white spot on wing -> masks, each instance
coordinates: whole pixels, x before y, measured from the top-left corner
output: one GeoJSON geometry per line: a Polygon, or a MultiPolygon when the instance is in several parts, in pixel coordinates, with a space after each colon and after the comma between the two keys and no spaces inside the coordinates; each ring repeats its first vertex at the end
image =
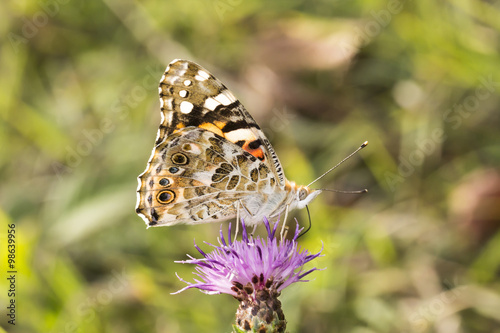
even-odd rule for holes
{"type": "MultiPolygon", "coordinates": [[[[171,111],[169,112],[168,113],[168,118],[166,124],[167,125],[172,123],[173,119],[173,112],[171,111]]],[[[164,117],[162,112],[162,123],[164,123],[165,122],[164,117]]]]}
{"type": "Polygon", "coordinates": [[[212,111],[214,111],[216,107],[222,104],[213,98],[208,98],[205,100],[204,107],[212,111]]]}
{"type": "MultiPolygon", "coordinates": [[[[161,112],[160,117],[161,115],[161,124],[163,124],[165,120],[164,112],[161,112]]],[[[162,103],[163,105],[163,100],[162,103]]]]}
{"type": "Polygon", "coordinates": [[[179,95],[184,98],[188,95],[188,92],[185,90],[181,90],[180,92],[179,90],[179,95]]]}
{"type": "Polygon", "coordinates": [[[190,80],[186,80],[183,82],[185,86],[190,86],[192,83],[192,81],[190,80]]]}
{"type": "MultiPolygon", "coordinates": [[[[166,112],[168,119],[165,119],[165,112],[161,112],[161,124],[163,124],[167,126],[172,122],[173,112],[174,111],[168,111],[166,112]]],[[[160,138],[161,133],[161,129],[158,129],[158,130],[155,142],[159,142],[158,141],[160,138]]],[[[148,162],[151,162],[155,154],[155,149],[154,147],[150,158],[148,162]]],[[[166,137],[165,135],[162,139],[163,140],[159,143],[163,143],[165,141],[166,137]]]]}
{"type": "Polygon", "coordinates": [[[185,101],[184,101],[180,103],[180,111],[185,114],[187,114],[191,112],[193,108],[193,104],[189,102],[185,101]]]}
{"type": "Polygon", "coordinates": [[[232,93],[227,90],[225,90],[214,98],[216,99],[215,100],[226,106],[236,101],[236,99],[232,93]]]}
{"type": "Polygon", "coordinates": [[[252,141],[256,140],[256,138],[253,132],[249,129],[244,128],[242,129],[234,130],[227,133],[225,135],[228,140],[232,142],[236,142],[242,140],[248,141],[246,140],[252,141]]]}
{"type": "Polygon", "coordinates": [[[189,143],[189,144],[184,145],[182,149],[185,151],[195,155],[200,155],[202,151],[199,145],[193,143],[189,143]]]}
{"type": "Polygon", "coordinates": [[[210,75],[206,72],[202,70],[199,70],[198,73],[198,75],[205,79],[209,79],[210,77],[210,75]]]}

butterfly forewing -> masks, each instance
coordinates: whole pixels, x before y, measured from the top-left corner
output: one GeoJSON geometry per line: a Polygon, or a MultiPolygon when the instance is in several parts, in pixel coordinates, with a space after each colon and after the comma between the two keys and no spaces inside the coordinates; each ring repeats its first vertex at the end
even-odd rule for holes
{"type": "Polygon", "coordinates": [[[163,119],[158,134],[157,143],[163,141],[165,137],[183,127],[193,126],[203,128],[215,133],[238,145],[262,161],[267,160],[272,161],[272,166],[278,176],[280,186],[284,186],[284,177],[281,165],[271,145],[255,121],[231,91],[226,88],[223,84],[205,69],[193,62],[182,60],[174,60],[167,68],[161,80],[159,89],[163,119]]]}

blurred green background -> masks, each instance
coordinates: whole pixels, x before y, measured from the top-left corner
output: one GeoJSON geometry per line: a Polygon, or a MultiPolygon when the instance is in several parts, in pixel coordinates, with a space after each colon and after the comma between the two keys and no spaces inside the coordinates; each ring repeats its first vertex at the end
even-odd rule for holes
{"type": "MultiPolygon", "coordinates": [[[[310,205],[313,227],[299,244],[316,253],[324,242],[324,256],[309,265],[328,269],[311,274],[311,282],[287,287],[281,297],[290,332],[440,332],[500,332],[500,115],[500,3],[486,0],[431,1],[305,0],[267,2],[234,0],[200,1],[115,1],[25,0],[0,3],[0,28],[3,36],[0,54],[1,267],[0,285],[1,327],[10,332],[229,332],[238,303],[229,295],[207,296],[195,290],[170,295],[184,286],[174,273],[192,282],[192,266],[173,263],[197,255],[192,240],[216,242],[220,224],[150,228],[134,213],[137,177],[144,169],[154,143],[160,119],[157,85],[166,65],[176,57],[196,61],[217,76],[238,96],[272,141],[290,180],[307,184],[366,140],[370,145],[316,186],[345,190],[370,189],[366,195],[324,193],[310,205]],[[16,223],[17,326],[7,325],[7,224],[16,223]]],[[[304,211],[294,214],[303,225],[308,225],[304,211]]]]}

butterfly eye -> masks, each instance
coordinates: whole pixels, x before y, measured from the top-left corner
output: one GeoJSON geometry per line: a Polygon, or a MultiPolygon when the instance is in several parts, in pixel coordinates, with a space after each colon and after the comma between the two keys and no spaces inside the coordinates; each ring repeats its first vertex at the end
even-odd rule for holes
{"type": "Polygon", "coordinates": [[[159,193],[157,196],[158,201],[163,204],[167,204],[172,202],[175,198],[175,194],[174,192],[170,190],[166,190],[159,193]]]}
{"type": "Polygon", "coordinates": [[[188,163],[188,159],[187,156],[181,153],[177,153],[173,155],[172,155],[171,159],[174,164],[180,165],[184,165],[188,163]]]}
{"type": "Polygon", "coordinates": [[[304,200],[304,198],[305,200],[308,194],[308,192],[305,188],[301,188],[299,192],[299,196],[298,196],[300,201],[304,200]]]}

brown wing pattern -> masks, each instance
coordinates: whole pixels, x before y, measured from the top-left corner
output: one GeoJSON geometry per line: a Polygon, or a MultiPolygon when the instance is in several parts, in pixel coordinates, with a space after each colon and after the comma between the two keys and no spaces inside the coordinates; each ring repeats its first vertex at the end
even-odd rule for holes
{"type": "Polygon", "coordinates": [[[262,161],[269,163],[277,177],[280,187],[284,189],[285,179],[280,162],[271,145],[255,121],[238,100],[223,84],[204,68],[195,63],[184,60],[174,60],[168,66],[160,82],[159,91],[161,104],[162,120],[156,140],[156,144],[163,142],[168,136],[182,128],[193,126],[206,129],[223,137],[239,146],[262,161]]]}
{"type": "MultiPolygon", "coordinates": [[[[185,127],[170,135],[156,147],[144,173],[139,176],[138,203],[136,211],[146,222],[150,226],[170,225],[183,223],[188,224],[204,223],[228,219],[236,216],[236,202],[247,203],[250,195],[252,196],[252,206],[256,207],[267,201],[267,195],[258,190],[266,188],[268,193],[273,192],[277,185],[277,181],[265,163],[256,158],[237,145],[214,133],[203,128],[185,127]]],[[[246,212],[242,210],[242,218],[246,212]]]]}

